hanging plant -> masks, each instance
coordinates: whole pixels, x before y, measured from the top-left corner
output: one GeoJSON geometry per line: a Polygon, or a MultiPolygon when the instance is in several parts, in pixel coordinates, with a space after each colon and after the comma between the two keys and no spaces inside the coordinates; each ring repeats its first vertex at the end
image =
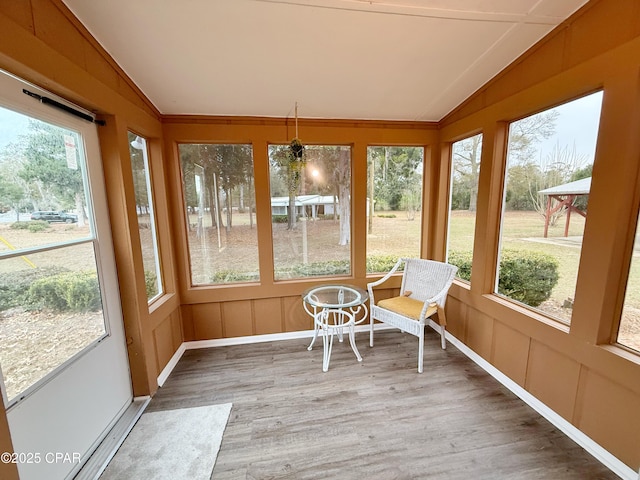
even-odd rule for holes
{"type": "Polygon", "coordinates": [[[289,149],[290,149],[290,155],[293,161],[304,161],[303,157],[304,157],[305,148],[301,141],[296,137],[291,141],[289,149]]]}

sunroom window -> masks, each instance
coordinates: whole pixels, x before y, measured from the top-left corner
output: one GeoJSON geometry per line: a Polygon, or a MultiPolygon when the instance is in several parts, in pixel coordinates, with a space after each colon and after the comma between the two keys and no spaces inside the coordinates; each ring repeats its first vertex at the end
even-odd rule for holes
{"type": "Polygon", "coordinates": [[[146,139],[129,132],[128,135],[135,196],[139,235],[142,253],[147,297],[149,302],[160,296],[163,292],[163,285],[160,264],[160,259],[151,179],[146,139]]]}
{"type": "Polygon", "coordinates": [[[274,280],[282,280],[323,276],[345,276],[351,274],[351,148],[347,146],[313,145],[305,147],[304,157],[297,159],[292,158],[289,145],[270,145],[269,150],[271,206],[273,240],[274,280]]]}
{"type": "Polygon", "coordinates": [[[482,141],[482,133],[453,143],[451,150],[451,176],[447,246],[447,261],[459,267],[458,277],[464,281],[470,281],[475,230],[478,187],[481,161],[482,141]]]}
{"type": "Polygon", "coordinates": [[[182,172],[185,215],[188,220],[186,227],[188,238],[191,279],[191,285],[222,284],[259,281],[258,243],[255,210],[255,199],[252,146],[247,144],[181,144],[179,148],[182,172]]]}
{"type": "Polygon", "coordinates": [[[501,222],[499,260],[495,292],[512,300],[534,308],[565,323],[570,323],[585,225],[602,98],[602,93],[598,92],[514,122],[510,125],[501,222]]]}

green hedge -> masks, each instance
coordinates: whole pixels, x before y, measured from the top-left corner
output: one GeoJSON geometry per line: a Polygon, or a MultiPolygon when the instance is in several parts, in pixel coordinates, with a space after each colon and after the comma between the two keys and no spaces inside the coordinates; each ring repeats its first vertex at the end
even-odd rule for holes
{"type": "Polygon", "coordinates": [[[46,309],[58,312],[72,311],[77,312],[96,311],[102,308],[99,285],[96,273],[89,270],[89,272],[67,272],[38,279],[31,284],[25,301],[29,307],[35,309],[46,309]]]}
{"type": "MultiPolygon", "coordinates": [[[[526,252],[504,249],[501,254],[498,288],[498,293],[530,306],[536,307],[549,298],[559,279],[558,269],[559,265],[557,259],[550,255],[538,252],[526,252]]],[[[458,276],[463,279],[469,281],[471,276],[471,252],[450,252],[448,262],[459,267],[458,276]]]]}
{"type": "Polygon", "coordinates": [[[35,281],[44,276],[51,276],[61,273],[63,269],[55,267],[42,267],[37,269],[33,268],[11,272],[7,272],[0,276],[0,311],[6,310],[15,307],[27,305],[27,298],[30,286],[35,281]]]}
{"type": "Polygon", "coordinates": [[[29,232],[34,233],[40,232],[46,230],[50,228],[49,222],[42,220],[34,220],[25,222],[21,221],[12,223],[10,228],[16,230],[29,230],[29,232]]]}

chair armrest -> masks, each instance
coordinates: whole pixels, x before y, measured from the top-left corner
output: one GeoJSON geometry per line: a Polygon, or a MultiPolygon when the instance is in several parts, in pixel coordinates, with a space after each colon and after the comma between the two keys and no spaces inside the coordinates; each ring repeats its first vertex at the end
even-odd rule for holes
{"type": "Polygon", "coordinates": [[[386,281],[398,270],[400,266],[405,260],[404,258],[399,258],[393,268],[385,275],[380,279],[374,282],[367,283],[367,289],[369,294],[370,304],[375,305],[373,290],[373,287],[380,285],[386,281]]]}

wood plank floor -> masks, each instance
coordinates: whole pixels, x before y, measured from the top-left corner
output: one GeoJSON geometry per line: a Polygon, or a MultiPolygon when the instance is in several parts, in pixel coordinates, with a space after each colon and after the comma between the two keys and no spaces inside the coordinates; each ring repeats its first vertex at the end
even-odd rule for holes
{"type": "Polygon", "coordinates": [[[444,351],[439,348],[439,336],[427,328],[424,374],[416,373],[417,338],[393,330],[377,333],[375,348],[368,348],[368,334],[360,333],[356,339],[364,361],[358,364],[346,338],[344,344],[335,343],[329,371],[322,373],[322,344],[309,353],[305,339],[187,351],[147,409],[151,411],[232,402],[233,406],[212,478],[217,480],[238,479],[371,479],[390,480],[413,479],[562,479],[618,479],[615,475],[451,345],[444,351]]]}

